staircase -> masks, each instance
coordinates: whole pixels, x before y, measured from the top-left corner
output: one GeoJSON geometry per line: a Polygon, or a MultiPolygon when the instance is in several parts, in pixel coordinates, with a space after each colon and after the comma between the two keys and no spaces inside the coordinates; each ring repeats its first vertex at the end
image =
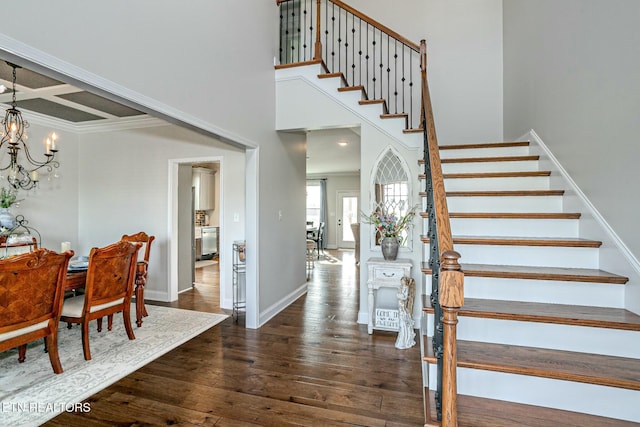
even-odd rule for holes
{"type": "MultiPolygon", "coordinates": [[[[456,339],[455,312],[461,301],[461,285],[464,280],[464,304],[458,313],[457,346],[444,345],[446,362],[456,360],[450,349],[457,347],[457,370],[445,362],[448,419],[446,426],[625,426],[640,425],[640,316],[624,309],[626,278],[600,269],[602,242],[580,238],[581,212],[565,211],[567,196],[562,188],[555,188],[555,170],[541,170],[541,159],[528,141],[440,146],[436,170],[441,163],[444,182],[431,183],[431,193],[438,193],[438,206],[432,210],[438,222],[438,248],[434,253],[441,283],[448,285],[444,304],[449,343],[456,339]],[[453,250],[461,254],[462,277],[453,250]],[[450,224],[452,233],[442,232],[450,224]]],[[[281,64],[277,67],[278,99],[304,99],[298,107],[281,108],[291,114],[277,114],[277,129],[302,129],[310,127],[306,120],[330,98],[344,108],[329,120],[313,124],[346,126],[361,122],[410,151],[429,141],[424,158],[431,158],[430,148],[438,147],[426,75],[426,45],[416,45],[340,1],[280,0],[281,64]],[[310,24],[301,25],[299,16],[310,17],[310,24]],[[306,103],[315,107],[305,111],[306,103]]],[[[426,425],[438,425],[434,395],[438,374],[430,336],[434,330],[434,311],[430,302],[429,235],[422,236],[425,247],[422,334],[426,425]]],[[[431,212],[424,212],[425,224],[431,212]]]]}
{"type": "MultiPolygon", "coordinates": [[[[580,212],[563,212],[563,190],[549,188],[552,171],[539,170],[540,157],[530,154],[530,142],[512,142],[440,146],[440,153],[454,244],[465,275],[464,305],[459,313],[458,336],[458,422],[460,426],[612,426],[639,425],[640,421],[640,316],[624,309],[624,288],[627,278],[598,269],[601,242],[578,237],[580,212]]],[[[429,389],[435,390],[436,360],[428,337],[424,341],[424,359],[430,380],[429,389]]],[[[423,305],[428,325],[423,331],[429,335],[433,329],[433,311],[426,296],[423,305]]],[[[436,425],[434,405],[431,401],[428,413],[429,420],[436,425]]],[[[423,272],[430,277],[431,272],[425,262],[423,272]]]]}

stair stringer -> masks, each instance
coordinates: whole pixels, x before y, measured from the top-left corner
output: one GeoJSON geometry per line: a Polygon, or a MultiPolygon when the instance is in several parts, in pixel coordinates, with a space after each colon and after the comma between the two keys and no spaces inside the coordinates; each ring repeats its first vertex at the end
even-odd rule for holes
{"type": "MultiPolygon", "coordinates": [[[[536,376],[458,367],[458,393],[468,395],[529,404],[640,422],[640,409],[636,404],[640,391],[536,376]]],[[[588,353],[640,359],[640,348],[636,344],[640,338],[640,332],[562,324],[461,316],[457,327],[458,339],[463,340],[588,353]]],[[[465,296],[483,299],[540,302],[550,304],[575,304],[587,306],[624,308],[625,284],[592,283],[576,281],[566,282],[520,279],[465,277],[465,296]],[[571,292],[581,296],[573,300],[571,292]]],[[[568,185],[558,167],[548,160],[547,154],[536,145],[532,138],[525,137],[519,140],[531,140],[529,149],[524,152],[521,147],[513,148],[467,149],[462,153],[450,153],[457,150],[442,150],[443,158],[535,154],[541,154],[538,167],[525,170],[551,170],[550,180],[545,189],[565,189],[565,195],[534,197],[448,197],[449,212],[576,212],[590,216],[587,202],[574,201],[579,190],[576,186],[568,185]]],[[[466,263],[477,262],[506,265],[512,260],[519,265],[529,258],[529,265],[555,265],[555,254],[549,260],[537,256],[534,252],[546,252],[547,248],[532,249],[520,248],[510,253],[509,246],[500,247],[483,244],[475,248],[470,245],[456,245],[455,249],[460,252],[463,271],[466,263]],[[519,251],[525,256],[514,260],[519,251]],[[492,261],[493,255],[500,256],[492,261]],[[486,255],[487,259],[477,258],[486,255]]],[[[558,267],[577,267],[603,269],[620,274],[627,270],[616,268],[604,268],[600,258],[601,249],[575,249],[575,258],[584,258],[584,265],[570,259],[557,263],[558,267]]],[[[515,229],[503,230],[493,224],[493,229],[504,235],[519,236],[518,229],[526,225],[528,220],[496,220],[515,229]]],[[[423,382],[433,391],[436,387],[435,366],[424,361],[423,382]]],[[[433,330],[433,315],[427,314],[421,320],[422,332],[430,335],[433,330]]],[[[585,238],[583,220],[571,219],[579,223],[570,232],[570,237],[585,238]]],[[[476,191],[484,189],[482,184],[470,183],[461,186],[462,191],[476,191]]],[[[587,237],[591,239],[607,241],[602,228],[587,237]]],[[[475,225],[465,228],[478,236],[493,236],[483,232],[475,225]]],[[[552,237],[545,228],[539,227],[540,236],[552,237]]],[[[454,173],[465,173],[465,167],[460,165],[454,173]]],[[[493,167],[483,167],[483,171],[495,171],[493,167]]],[[[452,223],[454,239],[458,228],[452,223]]],[[[512,187],[497,183],[502,190],[512,187]]],[[[430,283],[431,276],[427,274],[424,282],[430,283]]],[[[423,224],[423,235],[427,231],[423,224]]]]}
{"type": "MultiPolygon", "coordinates": [[[[381,105],[361,105],[357,102],[362,98],[362,91],[337,91],[342,81],[338,78],[317,78],[323,72],[319,64],[280,69],[276,70],[276,131],[300,131],[335,128],[339,127],[360,129],[361,142],[361,151],[360,202],[362,211],[368,211],[372,205],[371,179],[377,159],[389,147],[393,147],[396,153],[405,159],[408,177],[416,177],[421,173],[418,158],[422,157],[422,134],[407,134],[402,132],[405,121],[401,119],[381,119],[382,109],[381,105]]],[[[418,284],[424,279],[419,267],[422,259],[422,245],[420,241],[420,228],[415,226],[407,247],[401,247],[398,258],[409,258],[413,262],[412,276],[418,284]]],[[[362,260],[380,256],[380,250],[372,241],[373,235],[368,227],[360,227],[360,256],[362,260]]],[[[367,291],[368,272],[366,268],[360,268],[360,297],[358,317],[358,324],[368,324],[368,308],[367,291]]],[[[420,199],[419,193],[421,189],[418,180],[409,180],[411,204],[417,203],[420,199]]],[[[416,292],[413,315],[416,326],[421,318],[420,292],[416,292]]]]}
{"type": "MultiPolygon", "coordinates": [[[[279,91],[286,88],[282,83],[297,81],[306,83],[339,104],[345,109],[359,119],[353,125],[364,121],[391,139],[396,143],[408,150],[422,150],[423,144],[423,137],[422,133],[403,134],[405,119],[381,119],[382,109],[381,105],[361,105],[357,102],[363,99],[362,91],[347,91],[341,92],[337,89],[342,87],[340,78],[327,78],[321,79],[316,76],[324,72],[319,64],[285,68],[276,70],[276,130],[288,130],[295,129],[290,122],[291,118],[277,113],[281,102],[290,102],[293,97],[279,91]]],[[[302,102],[297,105],[304,111],[305,107],[302,102]]],[[[337,124],[322,124],[320,126],[334,126],[337,124]]],[[[347,120],[343,125],[349,125],[347,120]]]]}
{"type": "Polygon", "coordinates": [[[599,268],[611,272],[628,277],[629,281],[625,288],[625,309],[640,315],[640,262],[586,196],[569,174],[562,166],[549,148],[533,129],[518,139],[531,141],[530,153],[540,155],[540,168],[553,170],[551,188],[562,188],[566,190],[563,200],[564,212],[582,212],[579,222],[579,237],[597,240],[602,242],[599,252],[599,268]]]}

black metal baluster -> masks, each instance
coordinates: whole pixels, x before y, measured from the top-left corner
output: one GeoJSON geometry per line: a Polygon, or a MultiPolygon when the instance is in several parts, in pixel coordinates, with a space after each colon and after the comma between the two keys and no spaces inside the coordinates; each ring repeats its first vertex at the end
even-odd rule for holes
{"type": "MultiPolygon", "coordinates": [[[[403,44],[402,49],[402,75],[401,79],[402,93],[402,110],[404,114],[406,111],[405,98],[406,100],[405,94],[406,96],[405,87],[405,54],[407,47],[407,46],[403,44]]],[[[411,117],[410,119],[410,124],[411,122],[411,117]]],[[[411,128],[411,123],[409,127],[411,128]]]]}
{"type": "MultiPolygon", "coordinates": [[[[338,62],[338,70],[339,72],[343,72],[342,68],[341,67],[341,46],[342,42],[341,31],[341,19],[342,15],[340,7],[338,10],[338,40],[337,38],[338,44],[337,50],[338,62]]],[[[345,74],[345,78],[346,80],[346,76],[345,74]]]]}
{"type": "Polygon", "coordinates": [[[397,45],[398,41],[394,38],[394,100],[396,113],[398,110],[398,71],[397,73],[398,67],[398,60],[397,45]]]}
{"type": "MultiPolygon", "coordinates": [[[[409,60],[409,75],[410,73],[409,82],[409,98],[410,96],[409,105],[409,117],[413,117],[413,83],[412,79],[413,73],[413,55],[410,55],[409,60]]],[[[412,126],[410,120],[410,127],[412,126]]],[[[422,128],[426,130],[426,127],[422,128]]],[[[423,120],[423,124],[424,126],[424,122],[423,120]]]]}
{"type": "Polygon", "coordinates": [[[376,96],[376,76],[375,72],[376,60],[376,50],[375,27],[374,27],[372,31],[372,39],[373,37],[372,46],[373,55],[372,62],[372,73],[373,97],[372,99],[377,99],[376,96]]]}
{"type": "Polygon", "coordinates": [[[355,76],[355,67],[356,69],[355,60],[355,35],[356,31],[355,26],[355,15],[352,14],[352,44],[351,42],[352,50],[352,79],[353,85],[356,85],[355,76]]]}
{"type": "MultiPolygon", "coordinates": [[[[307,60],[307,32],[306,28],[307,24],[307,14],[306,3],[305,1],[305,6],[303,10],[302,10],[303,20],[302,32],[303,52],[304,52],[302,60],[305,61],[307,60]]],[[[302,4],[301,3],[301,8],[302,8],[302,4]]]]}
{"type": "MultiPolygon", "coordinates": [[[[391,103],[390,92],[391,85],[390,84],[390,75],[391,71],[390,62],[390,37],[391,36],[387,35],[387,70],[386,68],[387,74],[387,99],[389,103],[391,103]]],[[[395,112],[396,114],[397,112],[397,107],[395,112]]]]}
{"type": "Polygon", "coordinates": [[[359,18],[359,28],[358,32],[359,38],[359,62],[358,60],[359,66],[359,84],[362,85],[362,70],[363,66],[362,55],[362,19],[359,18]]]}
{"type": "Polygon", "coordinates": [[[325,41],[324,45],[325,53],[323,57],[325,61],[325,64],[328,68],[328,48],[329,40],[328,21],[328,17],[329,13],[328,8],[328,1],[325,1],[325,27],[324,25],[325,31],[325,41]]]}
{"type": "Polygon", "coordinates": [[[279,60],[281,64],[285,63],[284,57],[283,39],[284,41],[283,32],[284,19],[283,12],[283,6],[281,3],[279,6],[280,32],[279,49],[279,60]]]}
{"type": "Polygon", "coordinates": [[[335,41],[334,43],[335,37],[335,4],[332,3],[332,14],[331,19],[332,23],[331,36],[332,43],[331,58],[332,62],[331,71],[335,73],[335,41]]]}
{"type": "MultiPolygon", "coordinates": [[[[369,83],[370,82],[369,75],[369,58],[370,60],[369,51],[369,23],[367,23],[366,40],[366,77],[367,93],[372,93],[370,92],[369,83]]],[[[374,95],[372,99],[375,99],[375,93],[374,91],[374,95]]]]}

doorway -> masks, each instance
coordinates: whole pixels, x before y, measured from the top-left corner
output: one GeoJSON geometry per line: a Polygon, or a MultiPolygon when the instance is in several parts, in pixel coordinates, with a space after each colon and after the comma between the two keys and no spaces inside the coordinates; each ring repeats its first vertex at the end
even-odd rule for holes
{"type": "Polygon", "coordinates": [[[359,191],[338,191],[337,194],[338,201],[337,202],[337,219],[336,223],[337,243],[338,248],[351,249],[355,249],[355,237],[351,228],[351,224],[359,222],[359,191]]]}

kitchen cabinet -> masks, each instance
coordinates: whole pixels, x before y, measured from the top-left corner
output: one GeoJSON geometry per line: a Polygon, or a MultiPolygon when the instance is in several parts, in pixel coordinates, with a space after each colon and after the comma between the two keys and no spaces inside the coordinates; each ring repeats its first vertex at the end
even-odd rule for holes
{"type": "Polygon", "coordinates": [[[215,207],[215,172],[212,170],[204,168],[193,168],[193,182],[192,184],[195,189],[195,195],[194,206],[195,210],[213,210],[215,207]]]}

